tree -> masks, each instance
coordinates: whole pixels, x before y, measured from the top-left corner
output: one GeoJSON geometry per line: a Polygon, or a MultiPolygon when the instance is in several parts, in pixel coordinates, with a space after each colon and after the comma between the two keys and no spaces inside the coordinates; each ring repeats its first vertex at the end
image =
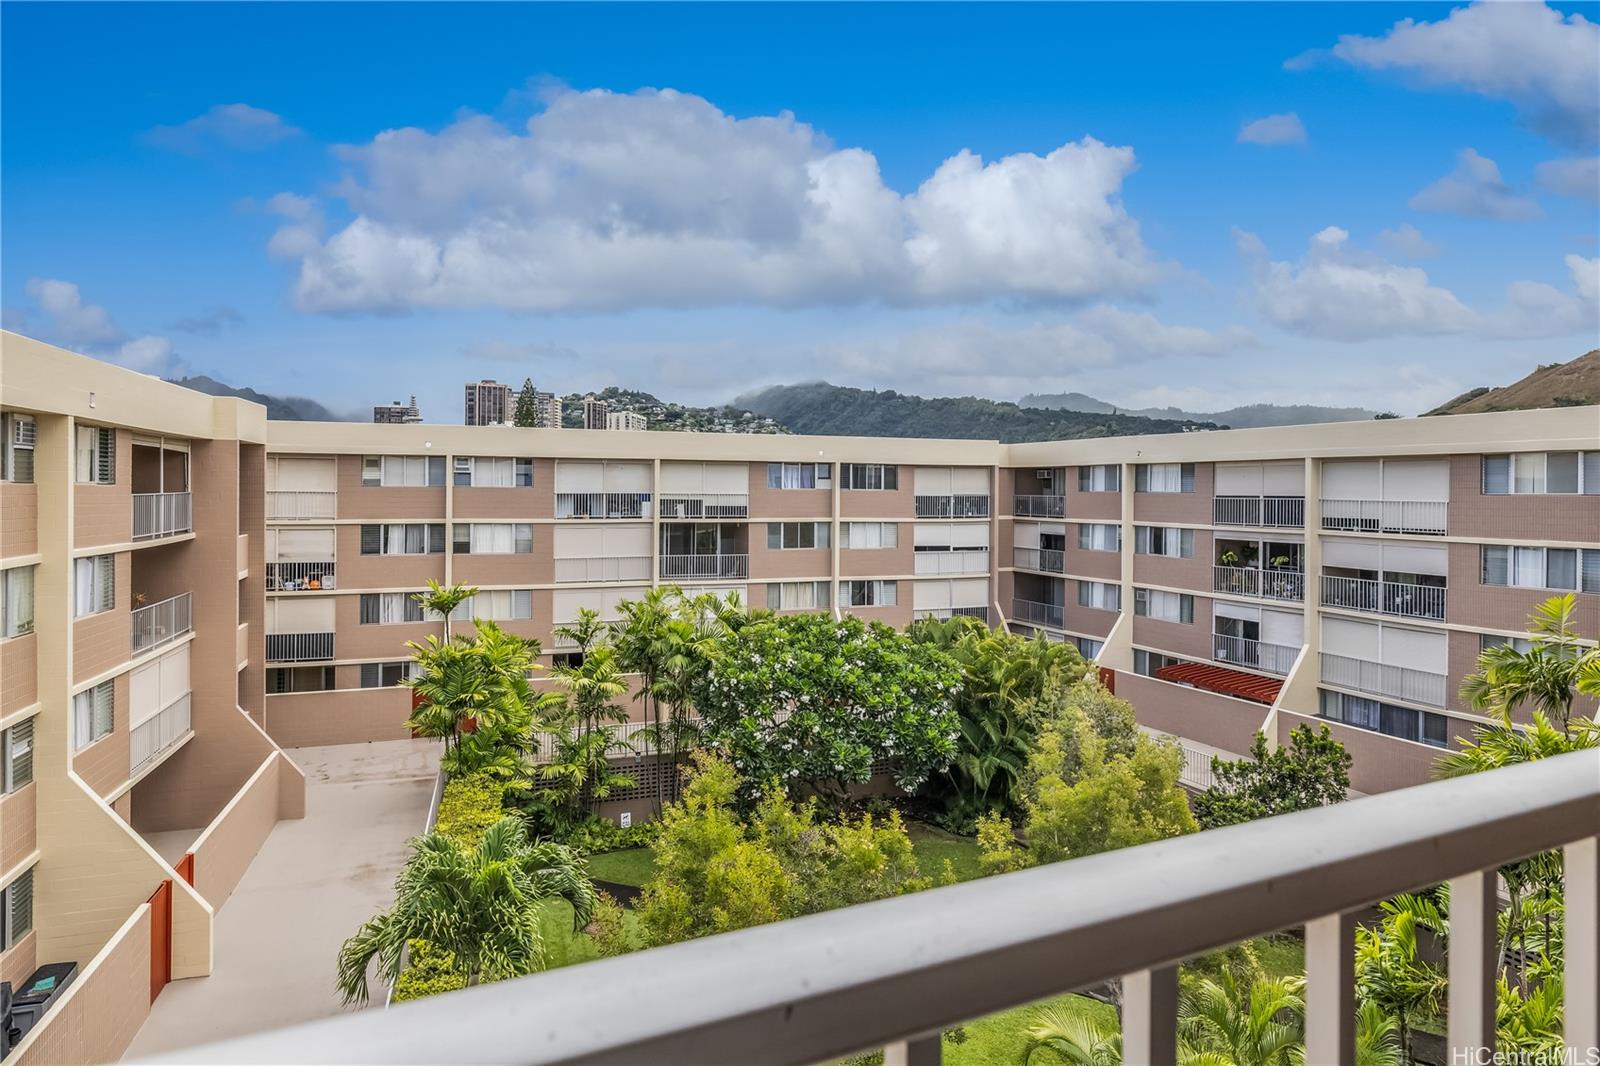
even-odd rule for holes
{"type": "MultiPolygon", "coordinates": [[[[652,728],[647,737],[658,756],[664,736],[656,681],[671,668],[678,637],[673,599],[676,590],[666,587],[656,587],[648,590],[639,600],[622,602],[618,607],[623,619],[611,625],[611,638],[617,652],[618,663],[625,670],[638,674],[641,682],[636,699],[642,701],[652,728]]],[[[660,815],[664,798],[660,775],[656,775],[655,814],[660,815]]]]}
{"type": "Polygon", "coordinates": [[[1359,926],[1356,931],[1356,986],[1362,1001],[1372,1003],[1396,1021],[1398,1042],[1402,1050],[1409,1048],[1409,1031],[1415,1023],[1437,1018],[1443,1006],[1447,987],[1446,973],[1419,953],[1418,930],[1424,930],[1443,941],[1449,931],[1444,909],[1430,897],[1407,894],[1382,903],[1383,919],[1377,926],[1359,926]]]}
{"type": "Polygon", "coordinates": [[[1261,978],[1245,986],[1230,969],[1224,968],[1217,977],[1197,977],[1180,992],[1178,1023],[1179,1036],[1191,1049],[1215,1055],[1218,1062],[1241,1066],[1288,1066],[1304,1042],[1302,981],[1297,978],[1261,978]]]}
{"type": "Polygon", "coordinates": [[[1256,732],[1250,757],[1239,760],[1211,759],[1214,784],[1194,799],[1194,813],[1201,827],[1210,829],[1340,802],[1348,797],[1351,756],[1325,725],[1316,733],[1307,725],[1293,730],[1290,746],[1269,750],[1263,733],[1256,732]]]}
{"type": "Polygon", "coordinates": [[[560,712],[547,720],[552,747],[551,759],[533,773],[534,798],[553,831],[570,830],[615,790],[632,786],[634,778],[613,769],[609,758],[613,752],[632,750],[612,732],[611,725],[628,720],[626,711],[613,702],[627,690],[612,647],[604,644],[589,646],[585,641],[586,652],[578,666],[556,666],[553,677],[565,693],[560,712]]]}
{"type": "Polygon", "coordinates": [[[429,579],[426,592],[413,594],[411,598],[427,611],[440,615],[444,621],[445,639],[450,640],[452,633],[452,615],[461,603],[476,595],[478,588],[457,583],[447,587],[435,580],[429,579]]]}
{"type": "Polygon", "coordinates": [[[411,841],[412,853],[396,882],[396,899],[390,909],[367,920],[339,951],[337,985],[345,1004],[364,1004],[368,997],[368,969],[377,959],[379,976],[389,982],[398,977],[407,941],[424,939],[436,953],[448,953],[454,971],[468,986],[534,972],[542,965],[537,903],[559,897],[573,905],[577,929],[587,922],[596,902],[583,862],[559,844],[529,844],[521,819],[508,816],[489,827],[476,849],[468,850],[443,834],[434,833],[411,841]]]}
{"type": "Polygon", "coordinates": [[[406,724],[420,735],[445,738],[445,768],[456,774],[502,765],[508,757],[515,761],[527,750],[533,717],[560,702],[558,694],[535,694],[528,677],[537,667],[538,644],[509,633],[490,620],[478,620],[473,638],[443,640],[431,635],[423,642],[410,643],[417,669],[403,684],[411,688],[418,702],[406,724]],[[469,721],[474,730],[466,740],[462,735],[469,721]]]}
{"type": "Polygon", "coordinates": [[[1577,595],[1568,593],[1544,600],[1529,616],[1529,630],[1534,636],[1529,649],[1520,650],[1510,642],[1482,650],[1478,660],[1478,669],[1463,680],[1460,694],[1476,709],[1509,719],[1514,708],[1526,704],[1541,712],[1563,732],[1570,731],[1573,704],[1576,694],[1600,695],[1600,649],[1580,644],[1575,620],[1577,595]]]}
{"type": "Polygon", "coordinates": [[[1025,1043],[1022,1055],[1024,1066],[1032,1063],[1037,1052],[1048,1049],[1070,1066],[1121,1066],[1123,1061],[1120,1031],[1105,1025],[1085,1012],[1070,1010],[1058,1003],[1050,1003],[1034,1008],[1031,1022],[1024,1030],[1025,1043]]]}
{"type": "Polygon", "coordinates": [[[534,386],[530,378],[525,378],[524,384],[519,391],[515,406],[513,420],[516,427],[532,427],[536,425],[537,401],[534,386]]]}

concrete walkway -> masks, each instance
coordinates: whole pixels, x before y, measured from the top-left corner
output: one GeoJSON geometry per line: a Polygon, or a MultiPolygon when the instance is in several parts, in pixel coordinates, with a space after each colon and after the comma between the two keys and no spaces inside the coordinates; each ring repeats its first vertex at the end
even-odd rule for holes
{"type": "Polygon", "coordinates": [[[406,856],[405,840],[423,831],[441,747],[437,740],[404,741],[293,749],[286,752],[307,775],[306,819],[279,823],[214,921],[213,973],[207,977],[173,982],[163,991],[125,1057],[150,1057],[173,1049],[320,1018],[342,1011],[334,985],[337,948],[371,915],[391,903],[394,879],[406,856]]]}

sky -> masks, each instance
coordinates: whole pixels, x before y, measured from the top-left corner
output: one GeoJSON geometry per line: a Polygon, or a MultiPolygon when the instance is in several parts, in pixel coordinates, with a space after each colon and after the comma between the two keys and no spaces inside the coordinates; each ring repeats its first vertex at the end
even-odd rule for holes
{"type": "Polygon", "coordinates": [[[201,374],[350,411],[416,394],[427,421],[459,421],[463,382],[485,377],[567,393],[620,384],[690,404],[721,403],[760,385],[819,380],[935,396],[1083,392],[1128,407],[1172,404],[1203,412],[1256,401],[1356,405],[1408,414],[1600,345],[1600,4],[955,4],[815,5],[45,4],[0,3],[0,305],[7,328],[154,374],[201,374]]]}

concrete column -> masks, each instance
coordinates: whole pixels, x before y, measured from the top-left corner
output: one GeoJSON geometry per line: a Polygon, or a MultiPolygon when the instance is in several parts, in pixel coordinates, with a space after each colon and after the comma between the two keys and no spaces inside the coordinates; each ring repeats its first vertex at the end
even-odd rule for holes
{"type": "Polygon", "coordinates": [[[884,1066],[939,1066],[942,1054],[941,1033],[933,1033],[890,1044],[884,1048],[884,1066]]]}
{"type": "Polygon", "coordinates": [[[1470,1062],[1482,1061],[1475,1057],[1485,1049],[1492,1051],[1496,1045],[1495,1016],[1498,942],[1496,918],[1498,897],[1496,869],[1472,873],[1450,880],[1449,950],[1448,957],[1449,983],[1447,1013],[1448,1041],[1452,1056],[1471,1052],[1470,1062]]]}
{"type": "Polygon", "coordinates": [[[1128,1066],[1175,1066],[1177,1059],[1177,1032],[1178,970],[1175,965],[1126,975],[1122,980],[1123,1006],[1123,1062],[1128,1066]]]}
{"type": "Polygon", "coordinates": [[[1577,1052],[1574,1062],[1585,1062],[1583,1056],[1600,1047],[1600,837],[1590,837],[1567,845],[1564,850],[1565,925],[1564,932],[1565,973],[1564,1002],[1565,1043],[1577,1052]]]}
{"type": "Polygon", "coordinates": [[[1305,951],[1306,965],[1306,1061],[1310,1063],[1349,1064],[1354,1062],[1356,1013],[1354,975],[1354,913],[1328,915],[1307,923],[1305,951]]]}

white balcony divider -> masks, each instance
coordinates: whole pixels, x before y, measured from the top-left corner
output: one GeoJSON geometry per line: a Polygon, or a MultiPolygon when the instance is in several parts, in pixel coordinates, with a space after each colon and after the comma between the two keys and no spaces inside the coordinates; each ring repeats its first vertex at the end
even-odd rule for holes
{"type": "Polygon", "coordinates": [[[1446,617],[1447,587],[1359,578],[1324,575],[1322,579],[1322,601],[1324,605],[1372,613],[1443,621],[1446,617]]]}
{"type": "MultiPolygon", "coordinates": [[[[1472,882],[1486,899],[1495,868],[1540,852],[1564,849],[1567,921],[1565,1042],[1583,1055],[1600,1040],[1600,955],[1594,949],[1600,892],[1599,783],[1591,752],[1579,752],[1506,768],[710,937],[396,1005],[387,1011],[362,1011],[166,1054],[160,1062],[221,1064],[299,1061],[311,1047],[321,1063],[419,1062],[567,1064],[613,1062],[759,1063],[784,1066],[829,1062],[882,1047],[888,1060],[938,1066],[942,1029],[1060,994],[1122,979],[1126,1062],[1173,1062],[1177,1006],[1172,970],[1177,962],[1283,929],[1307,926],[1307,1061],[1347,1061],[1353,999],[1349,915],[1383,899],[1448,881],[1465,891],[1461,926],[1452,919],[1451,1004],[1489,1004],[1494,969],[1474,950],[1472,882]]],[[[1476,1010],[1450,1010],[1448,1043],[1469,1061],[1490,1061],[1492,1024],[1476,1010]]]]}
{"type": "Polygon", "coordinates": [[[919,495],[914,497],[915,515],[920,518],[982,518],[989,516],[990,500],[989,495],[941,495],[935,496],[919,495]]]}
{"type": "Polygon", "coordinates": [[[660,500],[660,517],[664,519],[727,519],[749,517],[749,494],[724,494],[687,494],[663,495],[660,500]]]}
{"type": "Polygon", "coordinates": [[[336,588],[336,564],[332,559],[327,561],[269,562],[265,566],[267,591],[327,590],[336,588]]]}
{"type": "Polygon", "coordinates": [[[130,754],[130,774],[136,774],[179,741],[191,730],[191,694],[186,693],[167,707],[132,729],[129,736],[130,754]]]}
{"type": "Polygon", "coordinates": [[[1013,600],[1013,620],[1023,622],[1051,626],[1057,628],[1064,628],[1064,609],[1062,605],[1052,604],[1018,598],[1013,600]]]}
{"type": "Polygon", "coordinates": [[[1299,652],[1299,648],[1217,633],[1213,633],[1214,658],[1217,661],[1283,676],[1289,673],[1299,652]]]}
{"type": "Polygon", "coordinates": [[[1245,526],[1259,528],[1302,528],[1304,524],[1304,498],[1292,496],[1217,496],[1214,500],[1214,524],[1245,526]]]}
{"type": "Polygon", "coordinates": [[[1446,675],[1370,661],[1326,652],[1321,652],[1321,679],[1325,682],[1372,694],[1440,708],[1445,707],[1447,682],[1446,675]]]}
{"type": "Polygon", "coordinates": [[[914,574],[921,575],[986,574],[989,570],[989,552],[987,548],[979,550],[923,551],[914,553],[914,574]]]}
{"type": "Polygon", "coordinates": [[[1021,568],[1054,573],[1064,573],[1064,552],[1059,550],[1024,548],[1018,547],[1014,549],[1014,566],[1021,568]]]}
{"type": "Polygon", "coordinates": [[[334,632],[313,632],[309,633],[266,633],[266,661],[271,662],[312,662],[332,659],[334,655],[334,632]]]}
{"type": "Polygon", "coordinates": [[[137,541],[192,532],[192,498],[189,492],[165,493],[135,494],[132,498],[132,539],[137,541]]]}
{"type": "Polygon", "coordinates": [[[266,492],[266,518],[270,520],[283,520],[287,521],[332,519],[336,517],[337,503],[337,493],[333,491],[296,491],[274,490],[266,492]]]}
{"type": "Polygon", "coordinates": [[[131,629],[131,651],[136,655],[164,645],[190,632],[192,628],[192,594],[187,592],[130,611],[131,629]]]}
{"type": "Polygon", "coordinates": [[[1215,565],[1213,569],[1214,575],[1213,591],[1239,595],[1297,602],[1304,599],[1304,574],[1298,571],[1265,569],[1215,565]]]}
{"type": "Polygon", "coordinates": [[[623,492],[576,493],[572,492],[556,492],[555,497],[556,517],[565,519],[576,518],[651,518],[651,497],[649,493],[623,492]]]}
{"type": "Polygon", "coordinates": [[[1056,495],[1020,494],[1014,497],[1013,515],[1017,517],[1060,518],[1065,516],[1065,497],[1056,495]]]}
{"type": "Polygon", "coordinates": [[[1448,503],[1443,501],[1405,501],[1322,498],[1322,525],[1324,529],[1346,531],[1404,533],[1445,534],[1447,527],[1448,503]]]}
{"type": "Polygon", "coordinates": [[[554,560],[554,580],[559,583],[574,583],[612,581],[647,581],[650,577],[651,562],[649,556],[629,556],[625,557],[561,558],[554,560]]]}
{"type": "Polygon", "coordinates": [[[748,554],[675,554],[660,556],[660,577],[666,580],[695,579],[741,579],[748,576],[748,554]]]}

